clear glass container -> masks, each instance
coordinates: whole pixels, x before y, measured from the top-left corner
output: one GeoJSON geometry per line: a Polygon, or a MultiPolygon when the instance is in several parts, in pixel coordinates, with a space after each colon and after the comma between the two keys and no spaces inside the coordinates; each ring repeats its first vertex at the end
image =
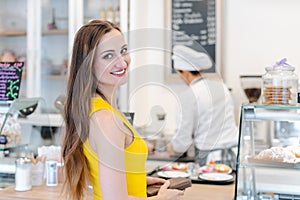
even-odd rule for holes
{"type": "Polygon", "coordinates": [[[18,159],[17,159],[15,163],[16,163],[15,183],[15,190],[18,191],[24,191],[31,190],[32,186],[31,179],[31,168],[32,164],[30,159],[26,158],[20,158],[18,159]]]}
{"type": "Polygon", "coordinates": [[[266,73],[262,77],[263,82],[262,91],[262,104],[269,105],[297,105],[298,81],[298,76],[294,72],[295,68],[292,66],[286,63],[287,59],[283,59],[272,66],[266,67],[266,73]]]}
{"type": "Polygon", "coordinates": [[[268,105],[244,103],[241,108],[240,117],[239,139],[237,156],[235,180],[235,196],[234,200],[264,200],[299,199],[300,195],[300,183],[298,178],[300,175],[300,163],[295,153],[291,153],[290,149],[299,148],[300,131],[296,131],[294,126],[285,126],[286,131],[283,139],[283,135],[276,134],[276,127],[279,123],[287,122],[300,123],[300,105],[268,105]],[[260,156],[264,152],[271,152],[260,156]]]}

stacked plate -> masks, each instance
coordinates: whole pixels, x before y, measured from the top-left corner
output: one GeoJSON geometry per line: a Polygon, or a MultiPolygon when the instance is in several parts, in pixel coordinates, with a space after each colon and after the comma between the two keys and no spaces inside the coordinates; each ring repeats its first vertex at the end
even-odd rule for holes
{"type": "Polygon", "coordinates": [[[169,170],[171,171],[160,171],[156,174],[159,176],[165,178],[175,178],[180,177],[187,178],[191,175],[188,172],[184,171],[172,170],[174,171],[169,170]]]}

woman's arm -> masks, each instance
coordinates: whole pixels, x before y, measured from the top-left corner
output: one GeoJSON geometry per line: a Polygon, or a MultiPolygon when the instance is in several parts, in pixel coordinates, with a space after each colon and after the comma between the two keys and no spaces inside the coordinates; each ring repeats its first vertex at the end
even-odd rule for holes
{"type": "MultiPolygon", "coordinates": [[[[98,165],[99,175],[99,179],[103,200],[109,200],[114,199],[123,200],[140,200],[144,199],[153,200],[174,200],[179,199],[179,196],[183,195],[183,191],[167,189],[169,185],[169,182],[166,182],[161,188],[157,196],[148,198],[143,198],[128,196],[127,186],[126,179],[126,173],[124,163],[124,151],[126,135],[129,133],[124,132],[123,124],[121,119],[108,110],[102,110],[95,113],[94,114],[91,119],[90,132],[89,140],[92,147],[97,153],[99,162],[98,165]]],[[[147,182],[159,182],[163,181],[159,179],[153,179],[149,178],[147,182]]]]}
{"type": "Polygon", "coordinates": [[[125,163],[124,158],[125,135],[122,131],[123,129],[121,128],[122,124],[121,120],[111,111],[107,110],[102,110],[97,112],[91,117],[90,132],[90,143],[93,149],[97,152],[98,156],[98,162],[99,180],[103,199],[128,199],[127,185],[126,180],[126,175],[124,163],[125,163]]]}
{"type": "Polygon", "coordinates": [[[184,192],[179,190],[173,189],[168,189],[170,182],[168,181],[166,181],[161,187],[159,191],[157,196],[150,197],[145,199],[146,198],[140,198],[131,196],[130,195],[129,200],[139,200],[143,199],[148,200],[180,200],[180,198],[184,193],[184,192]]]}

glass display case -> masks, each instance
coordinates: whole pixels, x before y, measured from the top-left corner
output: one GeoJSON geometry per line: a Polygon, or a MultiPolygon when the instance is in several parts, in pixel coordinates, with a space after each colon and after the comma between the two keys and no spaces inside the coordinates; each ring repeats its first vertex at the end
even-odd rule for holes
{"type": "Polygon", "coordinates": [[[24,61],[25,63],[20,93],[20,97],[41,97],[45,99],[45,104],[41,109],[45,112],[58,112],[54,105],[55,99],[60,95],[65,93],[68,67],[70,57],[74,38],[76,32],[83,24],[92,19],[105,19],[110,20],[120,25],[127,21],[127,1],[113,0],[33,0],[0,0],[0,61],[24,61]],[[123,13],[123,18],[120,17],[121,9],[123,13]]]}
{"type": "Polygon", "coordinates": [[[236,174],[235,199],[259,200],[272,199],[300,199],[300,183],[298,180],[300,173],[300,149],[299,145],[300,133],[300,106],[276,105],[277,106],[269,105],[243,104],[241,108],[239,138],[239,145],[237,157],[236,174]]]}

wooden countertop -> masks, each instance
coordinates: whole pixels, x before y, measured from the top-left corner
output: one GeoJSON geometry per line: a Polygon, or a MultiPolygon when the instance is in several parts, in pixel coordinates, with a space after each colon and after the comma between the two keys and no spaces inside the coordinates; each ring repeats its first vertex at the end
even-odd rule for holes
{"type": "MultiPolygon", "coordinates": [[[[199,184],[193,184],[192,187],[186,189],[184,196],[183,195],[182,200],[212,200],[210,199],[217,200],[232,200],[234,196],[234,184],[224,185],[199,184]]],[[[32,190],[27,191],[23,192],[16,192],[13,186],[8,187],[0,191],[0,200],[44,200],[63,199],[60,195],[61,188],[60,186],[50,187],[44,186],[33,186],[32,190]]],[[[89,200],[93,199],[92,198],[92,194],[91,192],[89,200]]]]}

